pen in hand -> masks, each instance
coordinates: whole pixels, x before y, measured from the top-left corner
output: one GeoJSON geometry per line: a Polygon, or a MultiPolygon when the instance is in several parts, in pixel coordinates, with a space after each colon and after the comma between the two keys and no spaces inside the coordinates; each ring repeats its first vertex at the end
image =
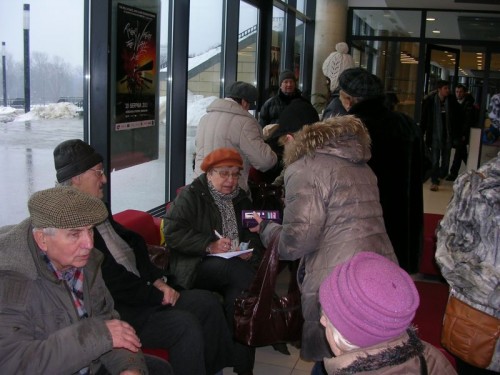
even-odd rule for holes
{"type": "Polygon", "coordinates": [[[216,230],[214,230],[215,235],[219,238],[219,240],[215,242],[220,244],[216,246],[218,247],[220,246],[222,247],[221,251],[217,251],[216,249],[216,252],[227,252],[231,250],[230,241],[230,240],[224,237],[216,230]]]}

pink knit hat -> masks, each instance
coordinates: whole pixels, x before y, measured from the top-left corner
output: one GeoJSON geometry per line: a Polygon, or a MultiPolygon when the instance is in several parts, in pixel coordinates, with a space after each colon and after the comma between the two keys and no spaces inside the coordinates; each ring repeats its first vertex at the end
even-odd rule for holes
{"type": "Polygon", "coordinates": [[[368,347],[398,336],[406,330],[414,318],[416,309],[419,305],[419,295],[413,281],[409,275],[395,263],[378,254],[370,252],[360,252],[347,261],[335,267],[331,274],[325,279],[320,287],[319,296],[324,313],[344,338],[354,345],[361,347],[368,347]]]}

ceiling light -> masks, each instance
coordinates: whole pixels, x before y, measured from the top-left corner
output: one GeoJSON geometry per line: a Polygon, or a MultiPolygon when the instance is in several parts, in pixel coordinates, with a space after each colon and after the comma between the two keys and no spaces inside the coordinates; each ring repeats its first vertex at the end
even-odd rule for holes
{"type": "Polygon", "coordinates": [[[433,17],[428,17],[427,16],[426,21],[434,21],[437,20],[433,17]]]}
{"type": "Polygon", "coordinates": [[[432,31],[432,33],[436,34],[440,34],[440,30],[435,29],[435,30],[432,31]]]}

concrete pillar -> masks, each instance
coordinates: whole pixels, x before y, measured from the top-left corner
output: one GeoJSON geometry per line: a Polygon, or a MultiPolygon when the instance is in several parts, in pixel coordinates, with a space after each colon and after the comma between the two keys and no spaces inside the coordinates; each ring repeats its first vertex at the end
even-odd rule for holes
{"type": "MultiPolygon", "coordinates": [[[[315,41],[313,62],[312,94],[327,94],[327,88],[325,84],[325,79],[322,70],[323,63],[330,53],[335,50],[335,45],[340,42],[345,42],[347,18],[348,0],[317,0],[316,7],[315,34],[315,41]]],[[[313,95],[312,99],[313,103],[317,101],[313,95]]]]}

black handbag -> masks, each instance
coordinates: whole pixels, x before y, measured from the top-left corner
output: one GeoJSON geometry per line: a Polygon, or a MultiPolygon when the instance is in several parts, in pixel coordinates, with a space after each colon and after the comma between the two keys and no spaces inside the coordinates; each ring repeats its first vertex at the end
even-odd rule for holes
{"type": "Polygon", "coordinates": [[[299,341],[301,337],[303,321],[300,291],[298,287],[296,276],[297,272],[297,262],[292,263],[295,267],[291,269],[287,295],[283,296],[278,296],[275,291],[276,280],[280,270],[280,264],[278,250],[279,237],[280,231],[276,231],[264,255],[254,280],[248,290],[235,300],[234,325],[234,335],[236,340],[249,346],[264,346],[278,343],[299,341]]]}

